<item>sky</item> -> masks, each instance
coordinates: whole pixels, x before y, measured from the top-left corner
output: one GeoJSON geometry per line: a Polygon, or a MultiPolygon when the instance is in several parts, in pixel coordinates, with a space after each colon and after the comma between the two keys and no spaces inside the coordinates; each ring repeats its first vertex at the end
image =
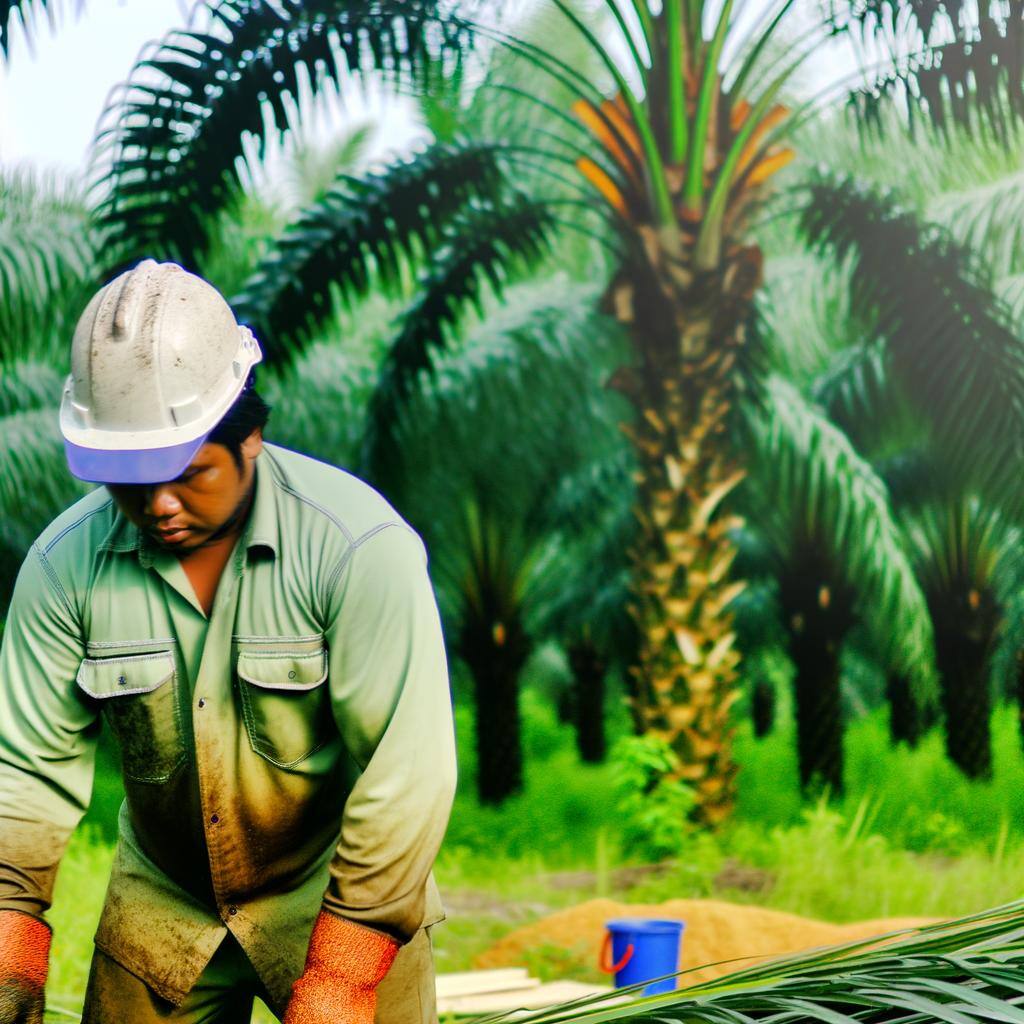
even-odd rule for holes
{"type": "Polygon", "coordinates": [[[16,27],[8,67],[0,71],[0,159],[5,164],[25,161],[75,171],[84,166],[86,151],[111,87],[127,76],[141,47],[149,40],[160,37],[170,26],[183,23],[185,0],[89,0],[83,15],[66,14],[53,33],[44,19],[33,34],[33,54],[29,52],[24,35],[16,27]]]}
{"type": "MultiPolygon", "coordinates": [[[[18,25],[13,32],[12,52],[5,68],[0,60],[0,164],[28,162],[81,175],[97,120],[113,87],[127,77],[142,47],[149,41],[161,38],[168,29],[184,25],[192,0],[85,0],[85,12],[77,17],[68,11],[53,32],[43,19],[33,33],[31,52],[18,25]]],[[[375,98],[348,102],[349,117],[378,116],[385,129],[377,144],[386,150],[415,138],[417,131],[409,106],[385,104],[375,98]]],[[[853,68],[851,55],[832,48],[818,54],[806,73],[821,83],[853,68]]],[[[769,0],[747,0],[746,14],[756,16],[769,0]]],[[[323,115],[338,127],[345,117],[335,107],[323,115]]]]}

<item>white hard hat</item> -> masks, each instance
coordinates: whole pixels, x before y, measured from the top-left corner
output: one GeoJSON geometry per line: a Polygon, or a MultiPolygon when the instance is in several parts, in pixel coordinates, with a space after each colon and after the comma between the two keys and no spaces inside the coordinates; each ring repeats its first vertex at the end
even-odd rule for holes
{"type": "Polygon", "coordinates": [[[72,343],[71,371],[65,385],[59,417],[70,470],[81,479],[105,483],[158,483],[178,477],[244,388],[252,367],[262,359],[261,349],[248,328],[239,325],[226,301],[213,286],[175,264],[147,260],[113,280],[94,296],[77,324],[72,343]]]}

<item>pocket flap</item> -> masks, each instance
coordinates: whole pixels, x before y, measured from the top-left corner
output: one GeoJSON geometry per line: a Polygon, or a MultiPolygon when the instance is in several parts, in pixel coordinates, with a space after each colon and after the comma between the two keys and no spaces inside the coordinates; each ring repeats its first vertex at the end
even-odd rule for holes
{"type": "Polygon", "coordinates": [[[237,664],[238,676],[255,686],[267,689],[298,690],[310,690],[323,683],[327,676],[327,653],[325,648],[316,651],[298,652],[275,651],[239,652],[237,664]]]}
{"type": "Polygon", "coordinates": [[[82,660],[77,676],[77,683],[85,693],[94,698],[100,699],[117,696],[148,693],[154,691],[172,678],[175,671],[175,660],[173,652],[166,651],[147,654],[82,660]]]}

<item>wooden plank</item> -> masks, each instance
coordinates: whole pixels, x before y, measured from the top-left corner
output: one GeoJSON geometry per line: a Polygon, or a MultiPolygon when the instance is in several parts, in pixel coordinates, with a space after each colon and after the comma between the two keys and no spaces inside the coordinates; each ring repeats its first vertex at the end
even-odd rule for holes
{"type": "Polygon", "coordinates": [[[436,988],[438,999],[483,993],[534,987],[540,985],[540,981],[529,977],[527,968],[505,968],[489,970],[460,972],[438,975],[436,979],[436,988]]]}
{"type": "MultiPolygon", "coordinates": [[[[611,993],[613,989],[606,986],[598,986],[572,981],[558,981],[545,984],[539,984],[532,988],[500,992],[481,993],[438,999],[438,1013],[452,1013],[460,1015],[476,1015],[517,1010],[538,1010],[584,997],[611,993]]],[[[627,1001],[625,996],[612,1000],[608,1000],[606,1005],[627,1001]]]]}

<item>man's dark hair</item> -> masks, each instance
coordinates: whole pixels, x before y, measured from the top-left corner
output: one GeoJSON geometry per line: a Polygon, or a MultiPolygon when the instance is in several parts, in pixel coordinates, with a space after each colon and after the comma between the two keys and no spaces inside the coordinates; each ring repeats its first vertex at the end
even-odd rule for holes
{"type": "Polygon", "coordinates": [[[243,468],[241,445],[253,430],[264,428],[269,418],[271,408],[258,393],[255,389],[255,374],[251,372],[239,396],[207,437],[206,442],[220,444],[229,450],[239,470],[243,468]]]}

